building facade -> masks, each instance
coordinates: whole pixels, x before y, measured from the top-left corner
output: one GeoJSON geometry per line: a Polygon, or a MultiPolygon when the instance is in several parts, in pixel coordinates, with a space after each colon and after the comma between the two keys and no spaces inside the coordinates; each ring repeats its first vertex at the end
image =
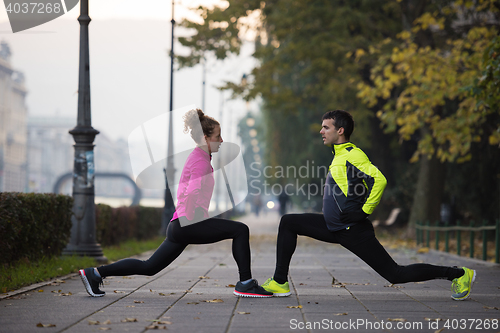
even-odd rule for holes
{"type": "Polygon", "coordinates": [[[0,192],[23,192],[27,190],[27,171],[28,167],[27,158],[27,132],[26,121],[28,112],[25,101],[27,91],[24,85],[24,75],[20,72],[13,69],[10,62],[11,52],[7,42],[1,42],[0,45],[0,192]]]}

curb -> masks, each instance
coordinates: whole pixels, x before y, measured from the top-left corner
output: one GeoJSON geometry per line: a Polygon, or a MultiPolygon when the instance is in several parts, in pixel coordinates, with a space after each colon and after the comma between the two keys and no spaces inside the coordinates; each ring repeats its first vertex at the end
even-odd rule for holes
{"type": "Polygon", "coordinates": [[[488,266],[491,267],[499,267],[500,269],[500,264],[490,262],[474,258],[467,257],[461,256],[454,254],[436,250],[430,249],[429,248],[429,253],[431,254],[443,256],[447,256],[456,260],[465,260],[475,264],[488,266]]]}
{"type": "MultiPolygon", "coordinates": [[[[78,271],[74,273],[70,273],[70,274],[54,278],[53,279],[34,284],[20,288],[20,289],[1,294],[0,296],[0,300],[6,299],[6,298],[14,296],[37,289],[43,286],[45,286],[54,282],[57,280],[66,280],[75,277],[79,276],[79,275],[78,271]]],[[[144,255],[148,255],[152,254],[155,250],[151,250],[135,255],[134,255],[129,258],[136,258],[144,255]]]]}
{"type": "Polygon", "coordinates": [[[66,280],[70,278],[78,276],[78,273],[70,273],[70,274],[52,279],[47,281],[45,281],[20,288],[20,289],[8,292],[0,295],[0,300],[6,299],[6,298],[18,295],[27,292],[34,290],[52,283],[57,281],[58,280],[66,280]]]}

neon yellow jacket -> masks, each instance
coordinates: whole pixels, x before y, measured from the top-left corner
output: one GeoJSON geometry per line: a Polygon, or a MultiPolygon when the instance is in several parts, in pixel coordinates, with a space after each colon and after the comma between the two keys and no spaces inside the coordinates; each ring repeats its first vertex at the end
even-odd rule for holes
{"type": "Polygon", "coordinates": [[[371,162],[363,151],[350,142],[339,144],[334,144],[332,150],[334,157],[330,166],[325,187],[323,202],[323,212],[328,227],[330,231],[334,231],[344,229],[353,224],[342,224],[340,220],[340,213],[361,210],[367,214],[371,214],[375,208],[379,203],[387,183],[386,178],[371,162]]]}

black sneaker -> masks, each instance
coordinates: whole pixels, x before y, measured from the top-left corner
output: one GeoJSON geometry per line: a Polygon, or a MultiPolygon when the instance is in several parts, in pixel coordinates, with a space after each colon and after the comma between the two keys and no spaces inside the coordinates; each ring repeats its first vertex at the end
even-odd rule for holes
{"type": "Polygon", "coordinates": [[[89,295],[95,297],[101,297],[105,295],[105,292],[104,292],[99,289],[99,285],[103,285],[103,283],[102,278],[98,277],[95,273],[93,268],[85,268],[87,269],[82,270],[84,269],[79,270],[79,274],[86,289],[89,295]]]}
{"type": "Polygon", "coordinates": [[[261,287],[255,279],[251,279],[253,280],[249,282],[245,284],[244,284],[240,282],[237,282],[235,289],[233,293],[235,296],[246,297],[273,297],[273,293],[271,292],[266,291],[265,289],[261,287]]]}

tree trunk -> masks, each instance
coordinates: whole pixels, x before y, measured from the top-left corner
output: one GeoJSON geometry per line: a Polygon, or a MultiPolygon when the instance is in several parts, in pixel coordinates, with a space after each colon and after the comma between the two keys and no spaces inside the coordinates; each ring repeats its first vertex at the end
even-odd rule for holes
{"type": "Polygon", "coordinates": [[[445,181],[446,164],[442,163],[435,157],[429,158],[425,156],[420,158],[420,166],[416,189],[410,214],[409,222],[407,227],[406,236],[411,238],[415,238],[415,225],[417,221],[424,222],[428,220],[433,223],[436,221],[440,220],[440,211],[444,189],[445,181]]]}

